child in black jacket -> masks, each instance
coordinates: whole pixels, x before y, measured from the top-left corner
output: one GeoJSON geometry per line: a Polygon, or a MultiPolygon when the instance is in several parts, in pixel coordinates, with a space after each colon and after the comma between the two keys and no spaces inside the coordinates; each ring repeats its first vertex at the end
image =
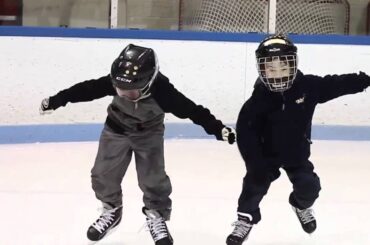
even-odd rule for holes
{"type": "Polygon", "coordinates": [[[108,115],[99,142],[99,147],[94,166],[91,171],[92,187],[96,196],[103,204],[103,214],[88,228],[87,235],[90,240],[97,241],[103,238],[109,231],[120,223],[122,214],[122,196],[121,183],[131,160],[132,154],[135,154],[136,166],[139,186],[143,192],[143,200],[145,205],[143,209],[151,235],[156,245],[172,245],[173,241],[165,222],[170,219],[172,201],[169,197],[172,190],[170,180],[165,171],[163,142],[165,113],[169,112],[180,118],[189,118],[196,124],[201,125],[207,133],[215,135],[218,140],[224,140],[232,144],[235,140],[235,130],[226,126],[212,115],[208,109],[196,104],[174,88],[166,76],[160,73],[156,53],[151,49],[130,44],[123,50],[118,58],[113,62],[110,74],[95,80],[84,81],[43,100],[40,109],[41,115],[52,111],[71,102],[89,101],[109,95],[114,96],[112,101],[108,108],[108,115]]]}
{"type": "Polygon", "coordinates": [[[361,92],[370,85],[370,77],[364,73],[327,76],[323,77],[309,75],[305,75],[297,69],[297,48],[289,39],[281,35],[273,35],[262,41],[256,51],[257,65],[259,73],[259,78],[256,82],[252,96],[246,101],[241,110],[238,118],[236,130],[238,135],[237,144],[240,152],[246,164],[247,172],[243,182],[243,188],[238,203],[238,220],[234,223],[235,227],[232,233],[227,238],[227,245],[240,245],[246,240],[253,226],[261,220],[259,205],[263,197],[267,193],[271,183],[280,176],[280,167],[285,170],[293,186],[293,190],[290,195],[289,200],[305,232],[312,233],[316,228],[316,221],[311,207],[318,196],[321,188],[319,177],[315,174],[313,164],[309,161],[310,153],[312,119],[316,105],[325,102],[343,95],[361,92]]]}

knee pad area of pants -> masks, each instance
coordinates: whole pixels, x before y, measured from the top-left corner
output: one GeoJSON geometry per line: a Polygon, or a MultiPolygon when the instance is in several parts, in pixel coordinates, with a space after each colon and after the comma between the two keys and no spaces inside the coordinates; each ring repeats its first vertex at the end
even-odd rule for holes
{"type": "Polygon", "coordinates": [[[295,181],[294,185],[294,189],[298,192],[302,192],[311,194],[312,195],[317,196],[319,192],[321,189],[320,181],[316,174],[309,176],[303,175],[295,181]]]}

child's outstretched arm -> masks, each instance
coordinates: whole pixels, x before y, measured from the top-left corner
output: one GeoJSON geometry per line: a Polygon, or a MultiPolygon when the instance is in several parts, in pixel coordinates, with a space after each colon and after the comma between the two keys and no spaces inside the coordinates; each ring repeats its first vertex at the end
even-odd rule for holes
{"type": "Polygon", "coordinates": [[[43,99],[40,106],[40,115],[48,114],[52,112],[58,108],[65,105],[69,102],[73,103],[90,101],[101,98],[108,95],[115,95],[116,93],[114,89],[109,75],[97,79],[89,80],[79,83],[78,83],[67,89],[60,91],[56,95],[43,99]]]}

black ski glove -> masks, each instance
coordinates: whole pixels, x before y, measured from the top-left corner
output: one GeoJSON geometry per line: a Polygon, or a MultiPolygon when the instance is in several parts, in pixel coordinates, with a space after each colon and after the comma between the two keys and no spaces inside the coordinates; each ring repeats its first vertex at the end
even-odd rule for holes
{"type": "Polygon", "coordinates": [[[57,99],[54,97],[47,97],[49,98],[44,98],[41,103],[39,110],[40,114],[43,115],[52,113],[52,112],[61,106],[57,99]]]}

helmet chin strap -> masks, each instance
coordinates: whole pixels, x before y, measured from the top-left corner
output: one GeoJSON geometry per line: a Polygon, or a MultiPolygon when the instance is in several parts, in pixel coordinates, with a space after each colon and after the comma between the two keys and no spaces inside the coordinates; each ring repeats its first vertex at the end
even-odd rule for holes
{"type": "Polygon", "coordinates": [[[150,96],[151,94],[150,93],[145,95],[144,95],[140,97],[139,98],[134,100],[130,99],[129,100],[135,103],[150,96]]]}
{"type": "Polygon", "coordinates": [[[141,90],[143,94],[145,94],[149,92],[150,88],[155,80],[159,72],[159,65],[157,56],[155,52],[154,51],[155,63],[155,69],[153,74],[147,85],[143,88],[141,90]]]}
{"type": "Polygon", "coordinates": [[[138,101],[146,98],[150,96],[151,95],[150,90],[151,87],[153,83],[157,77],[157,76],[159,72],[159,66],[157,56],[155,52],[154,51],[155,61],[155,70],[150,80],[144,88],[140,89],[142,95],[137,99],[132,101],[134,102],[138,102],[138,101]]]}

